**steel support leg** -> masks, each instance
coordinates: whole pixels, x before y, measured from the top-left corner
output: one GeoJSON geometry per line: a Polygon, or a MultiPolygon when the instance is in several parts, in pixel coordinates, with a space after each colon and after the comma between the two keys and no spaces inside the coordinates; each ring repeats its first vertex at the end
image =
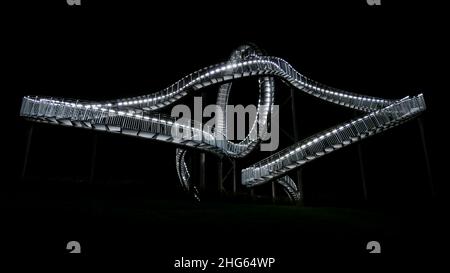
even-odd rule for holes
{"type": "Polygon", "coordinates": [[[271,192],[272,202],[274,202],[275,204],[276,200],[276,186],[275,188],[276,182],[274,181],[272,182],[271,183],[271,192]]]}
{"type": "MultiPolygon", "coordinates": [[[[368,201],[367,181],[366,180],[364,164],[363,155],[362,144],[360,143],[356,143],[357,149],[358,157],[360,172],[362,186],[362,190],[363,196],[364,201],[368,201]]],[[[356,117],[358,116],[355,112],[354,116],[356,117]]]]}
{"type": "Polygon", "coordinates": [[[28,129],[27,139],[25,151],[24,161],[22,170],[21,175],[21,179],[24,180],[26,175],[26,171],[28,166],[29,155],[31,143],[33,132],[33,125],[32,123],[28,129]]]}
{"type": "Polygon", "coordinates": [[[425,133],[423,124],[424,122],[422,117],[418,117],[417,119],[419,127],[423,151],[425,159],[426,169],[427,170],[428,182],[430,190],[431,196],[432,198],[435,197],[435,191],[432,177],[431,166],[429,160],[428,151],[426,143],[425,133]]]}
{"type": "Polygon", "coordinates": [[[368,201],[368,197],[366,180],[365,173],[363,157],[362,147],[360,143],[357,143],[358,154],[360,170],[362,185],[364,201],[368,201]]]}
{"type": "Polygon", "coordinates": [[[97,152],[98,136],[95,132],[93,135],[92,146],[91,163],[90,167],[90,171],[89,182],[92,183],[93,183],[95,175],[96,160],[97,152]]]}
{"type": "MultiPolygon", "coordinates": [[[[298,126],[295,95],[295,91],[292,87],[290,91],[291,93],[291,103],[292,119],[293,127],[294,139],[296,142],[300,141],[298,126]]],[[[297,187],[300,194],[300,199],[301,197],[300,203],[302,202],[303,198],[303,185],[302,168],[298,168],[296,172],[297,182],[297,187]]]]}
{"type": "Polygon", "coordinates": [[[233,160],[232,163],[233,167],[232,165],[233,171],[233,195],[236,195],[237,189],[237,173],[236,164],[236,160],[233,160]]]}
{"type": "Polygon", "coordinates": [[[218,190],[219,194],[221,194],[223,190],[223,161],[222,157],[219,157],[217,163],[218,164],[217,169],[218,186],[218,190]]]}
{"type": "Polygon", "coordinates": [[[199,183],[200,189],[201,191],[205,191],[206,185],[206,165],[205,167],[206,161],[206,154],[202,152],[202,153],[199,154],[199,183]]]}

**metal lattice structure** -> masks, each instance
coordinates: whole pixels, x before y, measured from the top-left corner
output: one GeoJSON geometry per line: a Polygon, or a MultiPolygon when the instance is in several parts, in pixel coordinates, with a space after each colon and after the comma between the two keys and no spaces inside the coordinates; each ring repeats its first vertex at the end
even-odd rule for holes
{"type": "Polygon", "coordinates": [[[361,116],[318,133],[294,144],[246,168],[241,171],[242,184],[249,188],[272,181],[278,182],[293,201],[303,198],[294,182],[287,173],[319,157],[365,138],[396,126],[416,116],[427,108],[422,94],[397,100],[385,99],[353,93],[324,85],[305,77],[297,71],[287,62],[281,58],[263,55],[259,49],[251,45],[244,45],[234,51],[228,61],[220,63],[195,71],[161,91],[143,96],[96,102],[65,99],[24,96],[20,113],[24,117],[35,121],[119,133],[176,144],[176,166],[179,179],[183,187],[199,199],[198,191],[192,183],[188,166],[185,161],[187,147],[232,158],[241,158],[254,151],[261,141],[261,135],[256,138],[249,137],[258,129],[264,131],[268,126],[268,119],[273,110],[275,90],[274,78],[278,78],[295,89],[323,100],[362,112],[361,116]],[[259,95],[257,117],[252,125],[246,138],[237,144],[226,138],[227,126],[226,115],[216,115],[216,126],[211,128],[191,119],[189,126],[183,125],[183,130],[187,130],[194,138],[173,137],[173,126],[180,126],[175,118],[163,114],[159,111],[172,105],[184,97],[212,84],[219,84],[216,104],[225,114],[233,79],[256,76],[259,82],[259,95]]]}

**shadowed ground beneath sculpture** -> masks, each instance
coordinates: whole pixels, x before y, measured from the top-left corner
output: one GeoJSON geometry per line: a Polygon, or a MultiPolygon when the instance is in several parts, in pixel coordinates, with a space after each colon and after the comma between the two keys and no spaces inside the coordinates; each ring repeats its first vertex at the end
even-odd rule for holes
{"type": "Polygon", "coordinates": [[[54,189],[47,191],[30,186],[26,188],[15,187],[9,190],[2,206],[7,212],[4,219],[8,226],[6,233],[8,238],[6,243],[11,253],[33,254],[33,248],[40,249],[39,254],[67,254],[65,247],[68,241],[77,240],[81,243],[84,256],[95,257],[104,255],[135,256],[144,255],[153,263],[166,268],[176,256],[186,256],[205,258],[211,257],[266,256],[279,257],[285,266],[296,263],[298,255],[367,255],[366,243],[373,240],[380,241],[384,256],[413,252],[433,253],[439,249],[427,247],[436,244],[444,228],[440,219],[438,206],[432,205],[412,209],[400,205],[389,208],[358,208],[304,207],[263,203],[253,204],[242,201],[230,201],[194,203],[183,199],[163,200],[140,191],[121,186],[85,189],[78,187],[54,189]]]}

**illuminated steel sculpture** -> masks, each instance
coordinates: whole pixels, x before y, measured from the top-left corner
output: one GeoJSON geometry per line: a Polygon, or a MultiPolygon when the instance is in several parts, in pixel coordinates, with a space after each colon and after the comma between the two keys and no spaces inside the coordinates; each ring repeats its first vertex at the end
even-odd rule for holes
{"type": "Polygon", "coordinates": [[[267,121],[273,110],[274,94],[274,76],[296,89],[326,101],[357,110],[364,114],[359,117],[338,125],[304,139],[242,170],[241,174],[242,184],[249,188],[275,180],[283,187],[292,200],[299,200],[303,197],[294,182],[287,173],[314,159],[367,137],[393,127],[416,116],[427,108],[422,94],[397,100],[391,100],[357,94],[330,87],[314,81],[297,72],[292,66],[283,59],[263,55],[259,49],[251,45],[244,45],[235,50],[228,61],[207,67],[190,74],[161,91],[143,96],[97,102],[24,96],[20,114],[31,120],[62,125],[95,129],[173,143],[180,147],[176,149],[176,167],[181,184],[198,199],[198,191],[190,180],[190,174],[185,159],[186,147],[234,158],[240,158],[252,152],[260,143],[261,137],[254,138],[249,137],[255,129],[269,126],[267,121]],[[182,98],[206,86],[222,83],[219,87],[216,105],[225,113],[233,79],[257,76],[260,84],[257,117],[245,139],[237,144],[226,139],[227,125],[226,115],[216,115],[216,126],[212,129],[192,119],[190,126],[179,125],[175,118],[161,114],[159,110],[168,107],[182,98]],[[174,126],[177,132],[179,126],[189,131],[189,135],[198,136],[193,138],[174,138],[173,133],[174,126]]]}

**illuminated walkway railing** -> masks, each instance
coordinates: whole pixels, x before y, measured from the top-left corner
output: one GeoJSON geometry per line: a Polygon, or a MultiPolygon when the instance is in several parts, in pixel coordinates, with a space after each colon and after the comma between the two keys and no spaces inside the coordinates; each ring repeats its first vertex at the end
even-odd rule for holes
{"type": "Polygon", "coordinates": [[[181,184],[198,199],[198,193],[190,178],[189,170],[185,162],[186,148],[189,147],[235,158],[243,157],[254,150],[260,142],[262,135],[255,139],[250,137],[254,130],[268,127],[268,117],[272,114],[275,94],[274,77],[279,78],[297,90],[339,105],[364,112],[361,117],[329,129],[297,143],[265,159],[242,170],[241,175],[243,185],[251,187],[275,180],[284,187],[290,198],[297,200],[301,197],[293,180],[287,176],[288,172],[316,158],[373,134],[383,131],[411,118],[425,110],[426,106],[422,95],[400,100],[385,99],[353,93],[324,85],[310,79],[297,72],[290,64],[280,58],[262,55],[261,51],[254,46],[244,45],[233,51],[228,61],[207,67],[190,74],[161,91],[143,96],[97,102],[77,100],[34,97],[24,96],[20,114],[29,119],[41,122],[99,130],[173,143],[179,146],[176,152],[176,161],[177,171],[181,184]],[[229,141],[226,136],[227,128],[226,115],[217,117],[215,128],[206,126],[197,121],[191,120],[180,123],[174,118],[157,112],[168,107],[184,97],[208,85],[221,83],[217,93],[217,105],[222,111],[226,109],[233,79],[255,76],[259,79],[259,93],[257,117],[245,139],[237,143],[229,141]]]}
{"type": "Polygon", "coordinates": [[[217,139],[217,134],[209,127],[193,120],[188,125],[184,125],[182,129],[189,130],[192,137],[183,140],[183,133],[174,136],[173,132],[177,132],[173,127],[182,125],[177,123],[175,118],[158,113],[153,113],[147,115],[115,110],[94,106],[85,107],[77,101],[66,101],[33,97],[24,97],[20,115],[37,121],[62,125],[93,129],[119,133],[162,141],[175,143],[182,146],[195,147],[199,149],[210,150],[218,153],[222,153],[227,144],[222,141],[225,137],[217,139]]]}
{"type": "Polygon", "coordinates": [[[188,94],[190,89],[195,90],[202,88],[209,85],[244,77],[255,76],[274,76],[282,78],[299,89],[312,95],[331,102],[364,111],[369,111],[378,109],[387,106],[394,101],[349,92],[339,89],[327,86],[310,79],[297,72],[291,65],[281,58],[268,56],[253,56],[241,61],[232,61],[220,63],[209,67],[201,69],[187,76],[165,89],[161,91],[148,95],[123,99],[102,102],[105,104],[110,104],[116,106],[123,106],[153,109],[159,109],[177,101],[188,94]]]}
{"type": "Polygon", "coordinates": [[[251,186],[261,184],[284,175],[292,169],[301,166],[307,162],[369,136],[395,126],[404,121],[415,116],[426,108],[422,95],[419,96],[411,98],[407,98],[354,120],[329,129],[284,149],[247,168],[242,171],[242,181],[244,185],[251,186]]]}

